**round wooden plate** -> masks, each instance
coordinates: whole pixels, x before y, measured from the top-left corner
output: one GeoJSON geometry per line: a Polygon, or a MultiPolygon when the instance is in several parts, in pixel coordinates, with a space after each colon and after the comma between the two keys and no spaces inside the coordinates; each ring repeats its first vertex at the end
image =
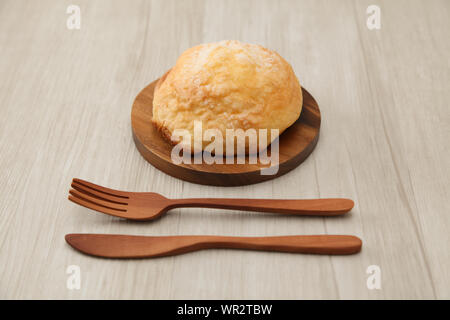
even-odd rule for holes
{"type": "Polygon", "coordinates": [[[152,106],[154,89],[158,79],[147,86],[140,92],[133,103],[131,115],[131,122],[134,140],[137,147],[142,156],[155,167],[172,176],[180,179],[199,184],[219,186],[239,186],[252,184],[273,179],[286,173],[293,169],[303,162],[313,150],[318,141],[321,118],[319,107],[315,99],[303,88],[303,106],[300,118],[279,137],[279,165],[278,172],[273,175],[261,175],[261,169],[270,167],[268,165],[258,164],[248,164],[248,157],[245,164],[183,164],[174,164],[171,160],[171,153],[173,146],[163,138],[153,125],[151,121],[152,117],[152,106]]]}

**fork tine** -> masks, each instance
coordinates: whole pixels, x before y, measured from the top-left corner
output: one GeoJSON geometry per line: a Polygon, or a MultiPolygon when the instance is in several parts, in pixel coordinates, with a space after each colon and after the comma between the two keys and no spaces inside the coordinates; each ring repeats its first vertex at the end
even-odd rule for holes
{"type": "Polygon", "coordinates": [[[127,205],[114,203],[109,201],[106,201],[102,199],[96,197],[79,191],[75,189],[72,189],[68,192],[72,195],[78,198],[80,198],[87,201],[92,203],[98,205],[111,209],[113,209],[121,211],[126,211],[127,209],[127,205]]]}
{"type": "Polygon", "coordinates": [[[123,211],[115,210],[116,209],[111,209],[98,205],[92,204],[92,203],[77,197],[70,195],[69,194],[68,199],[71,201],[77,204],[90,209],[110,215],[123,218],[126,218],[123,211]]]}
{"type": "Polygon", "coordinates": [[[74,178],[72,182],[77,183],[89,188],[103,193],[109,195],[121,198],[130,198],[128,197],[127,192],[121,191],[116,190],[103,187],[78,178],[74,178]]]}
{"type": "Polygon", "coordinates": [[[106,194],[85,186],[74,181],[71,185],[72,188],[80,192],[93,197],[119,204],[124,204],[124,205],[128,204],[128,199],[124,198],[120,198],[106,194]]]}

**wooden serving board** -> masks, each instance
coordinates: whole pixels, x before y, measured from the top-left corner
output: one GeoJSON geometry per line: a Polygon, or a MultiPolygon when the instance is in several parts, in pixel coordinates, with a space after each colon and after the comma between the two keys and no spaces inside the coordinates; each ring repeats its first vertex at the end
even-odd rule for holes
{"type": "Polygon", "coordinates": [[[153,93],[158,80],[151,83],[140,92],[133,103],[131,115],[131,122],[134,141],[141,155],[154,166],[164,172],[174,177],[194,183],[218,186],[239,186],[252,184],[273,179],[286,173],[295,168],[306,159],[318,142],[321,119],[319,107],[315,100],[306,90],[302,88],[303,98],[303,107],[300,117],[293,125],[283,132],[279,139],[279,168],[277,173],[273,175],[261,175],[260,169],[270,167],[261,163],[249,164],[247,157],[245,164],[193,164],[193,160],[190,164],[174,164],[171,160],[171,153],[173,146],[161,136],[151,122],[152,112],[153,93]]]}

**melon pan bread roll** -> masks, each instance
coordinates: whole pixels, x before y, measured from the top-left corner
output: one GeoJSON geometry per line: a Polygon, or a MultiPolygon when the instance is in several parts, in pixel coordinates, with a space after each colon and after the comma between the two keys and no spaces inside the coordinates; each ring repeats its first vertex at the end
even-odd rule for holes
{"type": "MultiPolygon", "coordinates": [[[[298,80],[289,63],[278,54],[259,45],[247,44],[236,41],[223,41],[215,43],[204,44],[189,49],[180,56],[175,65],[158,83],[155,90],[153,104],[153,123],[169,141],[175,144],[179,142],[171,137],[175,129],[189,130],[192,138],[191,146],[194,147],[194,121],[201,121],[203,132],[208,129],[215,129],[223,135],[223,155],[226,150],[226,129],[268,129],[267,147],[277,136],[270,135],[271,129],[278,129],[280,134],[297,120],[300,115],[302,107],[302,91],[298,80]]],[[[200,147],[204,149],[211,141],[205,139],[200,147]]],[[[248,153],[248,139],[246,139],[246,153],[248,153]]]]}

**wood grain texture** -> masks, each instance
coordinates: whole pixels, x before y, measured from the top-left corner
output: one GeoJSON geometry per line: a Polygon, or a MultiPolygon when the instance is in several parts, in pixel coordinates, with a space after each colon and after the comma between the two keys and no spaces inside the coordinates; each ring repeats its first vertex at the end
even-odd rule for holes
{"type": "Polygon", "coordinates": [[[82,16],[81,30],[66,29],[66,9],[73,1],[2,0],[0,5],[0,195],[0,298],[61,298],[66,299],[123,298],[226,298],[321,299],[450,298],[450,201],[450,150],[448,146],[450,131],[450,38],[450,1],[392,0],[292,1],[288,0],[170,1],[77,0],[82,16]],[[136,150],[130,130],[130,107],[139,91],[172,66],[181,52],[194,45],[223,39],[234,39],[261,44],[277,51],[291,63],[300,81],[319,102],[322,115],[321,138],[314,152],[300,167],[277,179],[252,186],[227,188],[196,185],[170,177],[149,165],[136,150]],[[145,235],[191,235],[269,236],[307,234],[355,234],[365,242],[360,254],[348,256],[295,255],[233,250],[205,250],[185,255],[149,260],[124,261],[104,260],[82,255],[70,248],[64,240],[66,233],[103,233],[145,235]],[[351,214],[341,218],[305,218],[190,208],[173,210],[162,219],[144,224],[90,213],[66,199],[72,177],[78,177],[117,189],[158,192],[169,198],[206,197],[288,198],[346,197],[354,199],[356,204],[351,214]],[[375,3],[381,7],[381,30],[371,31],[366,28],[366,7],[375,3]],[[382,290],[368,290],[366,268],[376,264],[382,269],[382,290]],[[81,269],[81,290],[67,290],[66,267],[77,264],[81,269]]]}
{"type": "Polygon", "coordinates": [[[262,212],[280,214],[308,216],[335,216],[342,215],[350,211],[354,206],[354,202],[350,199],[341,198],[329,199],[255,199],[233,198],[195,198],[169,199],[156,192],[130,192],[110,189],[79,179],[73,179],[69,192],[68,199],[73,202],[87,208],[116,217],[138,221],[147,221],[159,218],[170,210],[177,208],[206,208],[262,212]]]}
{"type": "MultiPolygon", "coordinates": [[[[257,163],[251,164],[249,160],[249,156],[243,157],[244,164],[236,163],[238,157],[234,157],[235,164],[228,164],[224,159],[222,164],[217,163],[209,164],[204,162],[199,164],[194,163],[194,156],[191,157],[191,163],[174,164],[171,157],[173,147],[152,124],[153,108],[153,97],[155,88],[166,78],[167,72],[163,77],[152,82],[138,94],[133,104],[131,114],[131,124],[135,143],[138,150],[145,159],[154,166],[167,174],[186,181],[205,185],[220,186],[242,186],[267,181],[278,177],[292,170],[302,163],[311,153],[318,143],[321,119],[319,106],[309,92],[302,88],[303,98],[303,104],[300,118],[278,137],[278,154],[277,163],[271,158],[271,163],[263,164],[257,155],[257,163]],[[277,167],[272,174],[263,174],[261,170],[267,170],[271,166],[277,167]]],[[[271,156],[271,145],[266,153],[271,156]]]]}
{"type": "Polygon", "coordinates": [[[342,255],[356,254],[361,250],[362,242],[358,237],[347,235],[311,235],[256,237],[241,237],[198,235],[166,236],[143,236],[100,234],[67,234],[64,239],[75,249],[85,254],[97,257],[116,259],[155,258],[182,254],[205,249],[233,249],[311,254],[342,255]]]}

